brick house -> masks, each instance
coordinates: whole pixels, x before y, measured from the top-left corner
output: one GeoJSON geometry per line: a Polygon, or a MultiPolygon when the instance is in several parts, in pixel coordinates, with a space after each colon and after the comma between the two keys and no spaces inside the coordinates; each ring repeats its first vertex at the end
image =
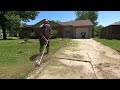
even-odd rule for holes
{"type": "Polygon", "coordinates": [[[19,36],[21,39],[26,38],[30,38],[30,34],[34,32],[33,30],[34,30],[32,27],[32,25],[27,25],[21,29],[19,33],[19,36]]]}
{"type": "Polygon", "coordinates": [[[74,38],[78,38],[76,39],[82,38],[82,35],[80,34],[85,33],[84,39],[85,38],[92,38],[92,29],[93,23],[89,20],[80,20],[76,21],[72,21],[66,22],[62,22],[59,24],[63,25],[64,29],[63,27],[63,36],[65,37],[74,38]]]}
{"type": "MultiPolygon", "coordinates": [[[[79,21],[74,21],[62,22],[58,23],[51,21],[49,21],[50,24],[53,30],[57,29],[58,31],[58,35],[59,37],[74,38],[83,38],[82,35],[84,32],[84,38],[92,38],[92,29],[93,23],[89,20],[77,20],[79,21]]],[[[23,38],[26,36],[30,37],[30,33],[34,32],[38,33],[40,28],[39,26],[42,24],[42,21],[38,22],[37,24],[30,26],[32,25],[28,26],[25,27],[21,29],[23,30],[20,32],[20,37],[23,38]]]]}
{"type": "Polygon", "coordinates": [[[120,21],[118,22],[116,22],[103,28],[102,27],[101,34],[101,38],[112,39],[120,39],[120,21]]]}

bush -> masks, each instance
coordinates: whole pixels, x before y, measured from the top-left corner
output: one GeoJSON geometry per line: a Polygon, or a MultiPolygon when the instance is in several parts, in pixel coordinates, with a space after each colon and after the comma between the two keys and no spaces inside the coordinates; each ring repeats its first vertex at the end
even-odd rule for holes
{"type": "Polygon", "coordinates": [[[56,29],[54,30],[52,30],[52,35],[51,39],[59,38],[58,37],[58,30],[56,29]]]}
{"type": "Polygon", "coordinates": [[[30,38],[33,39],[36,37],[35,31],[34,33],[33,31],[30,35],[30,38]]]}
{"type": "Polygon", "coordinates": [[[28,42],[28,38],[24,38],[25,43],[27,43],[28,42]]]}

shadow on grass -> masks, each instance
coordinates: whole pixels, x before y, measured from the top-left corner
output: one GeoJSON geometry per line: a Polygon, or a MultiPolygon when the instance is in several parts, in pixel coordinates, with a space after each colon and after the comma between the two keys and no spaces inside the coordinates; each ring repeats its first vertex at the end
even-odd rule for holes
{"type": "MultiPolygon", "coordinates": [[[[35,54],[37,55],[34,55],[29,58],[31,62],[32,61],[36,61],[40,59],[41,57],[41,55],[39,54],[35,54]]],[[[43,58],[42,59],[42,63],[47,63],[45,62],[49,61],[50,58],[44,58],[49,54],[45,53],[43,58]]]]}
{"type": "Polygon", "coordinates": [[[40,54],[35,54],[37,55],[34,55],[29,58],[30,60],[31,61],[35,61],[39,59],[40,58],[40,54]]]}

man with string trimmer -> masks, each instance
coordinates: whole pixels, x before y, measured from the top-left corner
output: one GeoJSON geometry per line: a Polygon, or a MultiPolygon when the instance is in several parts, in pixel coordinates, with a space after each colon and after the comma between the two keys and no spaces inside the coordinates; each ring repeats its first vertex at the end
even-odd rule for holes
{"type": "Polygon", "coordinates": [[[47,50],[46,54],[50,53],[49,52],[50,41],[51,33],[52,28],[51,27],[48,20],[44,19],[43,22],[42,26],[41,24],[40,27],[39,40],[40,44],[40,48],[39,49],[41,57],[40,60],[38,60],[36,61],[38,65],[39,65],[45,52],[45,50],[47,50]],[[43,51],[44,44],[45,46],[44,50],[43,51]]]}

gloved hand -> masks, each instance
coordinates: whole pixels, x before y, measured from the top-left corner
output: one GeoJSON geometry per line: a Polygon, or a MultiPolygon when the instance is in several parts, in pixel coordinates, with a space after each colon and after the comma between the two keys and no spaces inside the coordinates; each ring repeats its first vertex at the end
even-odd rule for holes
{"type": "Polygon", "coordinates": [[[45,44],[49,43],[48,42],[47,38],[46,40],[45,38],[45,44]]]}

